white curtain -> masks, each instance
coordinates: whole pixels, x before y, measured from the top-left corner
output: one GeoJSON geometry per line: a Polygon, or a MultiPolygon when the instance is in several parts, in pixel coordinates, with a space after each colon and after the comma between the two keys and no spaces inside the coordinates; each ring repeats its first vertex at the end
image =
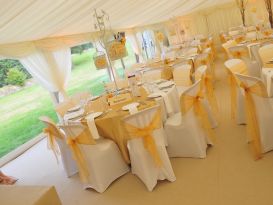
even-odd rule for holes
{"type": "Polygon", "coordinates": [[[69,48],[65,48],[60,50],[54,51],[46,51],[38,50],[34,53],[31,54],[25,57],[19,58],[19,59],[22,64],[34,78],[38,83],[46,89],[51,92],[59,92],[62,98],[66,98],[65,87],[68,81],[69,77],[71,73],[71,53],[69,48]]]}
{"type": "Polygon", "coordinates": [[[135,33],[127,33],[126,38],[132,47],[135,54],[137,54],[139,57],[139,61],[142,62],[143,62],[143,59],[141,50],[141,46],[138,41],[135,33]]]}

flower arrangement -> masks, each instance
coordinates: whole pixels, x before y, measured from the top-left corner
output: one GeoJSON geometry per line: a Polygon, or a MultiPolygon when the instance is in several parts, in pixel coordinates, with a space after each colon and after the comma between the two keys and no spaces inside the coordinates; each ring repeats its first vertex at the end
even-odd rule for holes
{"type": "Polygon", "coordinates": [[[94,57],[94,63],[97,69],[102,69],[107,68],[108,65],[105,54],[104,54],[102,55],[101,55],[94,57]]]}
{"type": "Polygon", "coordinates": [[[127,53],[125,45],[125,41],[122,42],[118,41],[113,41],[108,44],[108,50],[109,56],[111,60],[116,60],[124,57],[127,56],[127,53]]]}
{"type": "Polygon", "coordinates": [[[156,37],[159,42],[163,42],[163,41],[165,37],[163,33],[161,32],[157,32],[156,35],[156,37]]]}

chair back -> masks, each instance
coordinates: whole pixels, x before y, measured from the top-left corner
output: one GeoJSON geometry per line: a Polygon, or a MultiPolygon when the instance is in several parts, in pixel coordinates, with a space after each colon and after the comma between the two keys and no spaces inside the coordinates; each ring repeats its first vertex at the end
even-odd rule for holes
{"type": "Polygon", "coordinates": [[[191,74],[192,66],[188,64],[184,64],[179,67],[175,67],[173,71],[173,79],[176,85],[179,86],[187,86],[191,85],[191,74]]]}
{"type": "Polygon", "coordinates": [[[79,92],[81,93],[77,93],[70,97],[71,100],[73,104],[77,105],[78,104],[83,100],[85,101],[92,96],[91,93],[87,92],[79,92]]]}
{"type": "Polygon", "coordinates": [[[248,134],[254,144],[254,149],[257,158],[259,158],[263,149],[264,151],[267,143],[272,144],[272,140],[270,139],[271,143],[269,143],[268,135],[272,138],[268,131],[268,127],[272,126],[270,122],[272,121],[272,116],[273,110],[271,106],[265,86],[262,81],[258,78],[239,74],[235,74],[238,80],[241,82],[240,85],[243,89],[245,93],[246,108],[247,118],[247,126],[248,134]]]}
{"type": "Polygon", "coordinates": [[[54,136],[59,138],[60,139],[64,139],[65,137],[65,136],[56,125],[53,120],[46,116],[43,116],[39,117],[39,120],[43,122],[53,133],[51,133],[55,135],[54,136]]]}
{"type": "Polygon", "coordinates": [[[232,58],[246,60],[250,60],[249,52],[247,47],[243,45],[241,46],[237,46],[239,45],[232,47],[231,47],[228,49],[230,54],[232,58]]]}
{"type": "Polygon", "coordinates": [[[158,166],[162,166],[162,160],[159,154],[157,146],[165,147],[165,144],[163,128],[161,116],[161,112],[158,104],[157,106],[141,111],[137,113],[124,118],[123,123],[124,121],[124,126],[127,131],[129,140],[128,142],[129,146],[129,150],[139,152],[140,150],[140,143],[144,144],[141,147],[145,148],[153,159],[155,164],[158,166]]]}
{"type": "Polygon", "coordinates": [[[229,52],[229,48],[232,47],[236,46],[237,44],[235,40],[230,40],[225,43],[223,44],[222,45],[225,51],[228,58],[231,58],[231,56],[229,52]]]}
{"type": "Polygon", "coordinates": [[[259,50],[259,54],[263,64],[263,66],[267,66],[266,65],[269,61],[273,59],[273,43],[270,44],[262,46],[259,50]]]}
{"type": "Polygon", "coordinates": [[[68,99],[67,99],[64,101],[56,105],[55,106],[55,111],[63,118],[66,113],[68,110],[76,105],[77,104],[73,103],[73,102],[70,98],[68,99]]]}
{"type": "Polygon", "coordinates": [[[152,69],[144,72],[143,76],[142,77],[144,81],[145,82],[149,82],[158,80],[162,79],[162,69],[158,68],[159,69],[152,69]]]}
{"type": "Polygon", "coordinates": [[[201,66],[203,65],[207,65],[205,66],[210,67],[210,61],[209,54],[205,53],[203,53],[198,55],[197,55],[194,60],[194,65],[196,68],[201,66]]]}
{"type": "Polygon", "coordinates": [[[248,70],[246,64],[240,59],[229,59],[231,60],[227,60],[224,64],[228,70],[229,69],[232,73],[247,74],[246,75],[248,74],[248,70]]]}
{"type": "Polygon", "coordinates": [[[207,66],[205,65],[201,65],[203,66],[200,66],[196,69],[195,74],[195,81],[197,81],[201,80],[206,73],[207,71],[207,66]]]}

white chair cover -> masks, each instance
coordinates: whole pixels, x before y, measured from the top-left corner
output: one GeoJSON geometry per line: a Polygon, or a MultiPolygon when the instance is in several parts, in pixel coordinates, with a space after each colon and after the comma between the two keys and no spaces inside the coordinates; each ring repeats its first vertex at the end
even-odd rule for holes
{"type": "MultiPolygon", "coordinates": [[[[128,147],[131,161],[132,173],[136,175],[141,179],[148,189],[151,192],[156,185],[158,180],[162,180],[166,179],[172,182],[176,180],[167,152],[165,146],[163,129],[161,128],[153,131],[153,138],[156,144],[156,147],[162,162],[162,167],[158,167],[155,163],[149,152],[145,149],[142,138],[135,138],[128,141],[128,147]]],[[[125,123],[132,125],[136,127],[142,128],[150,124],[153,117],[159,108],[158,106],[145,110],[129,116],[124,119],[125,123]]]]}
{"type": "MultiPolygon", "coordinates": [[[[98,140],[96,140],[96,144],[90,145],[78,144],[82,153],[88,168],[89,173],[88,182],[83,184],[84,189],[91,188],[95,189],[97,192],[101,193],[105,191],[112,182],[129,171],[129,169],[127,165],[122,158],[120,151],[117,146],[113,141],[106,139],[101,138],[98,140]]],[[[76,124],[72,125],[63,125],[59,127],[63,129],[67,136],[68,137],[76,138],[83,130],[85,128],[80,124],[76,124]]]]}
{"type": "MultiPolygon", "coordinates": [[[[65,139],[60,139],[57,137],[55,137],[56,141],[58,145],[61,157],[62,163],[66,176],[69,177],[77,173],[78,171],[78,169],[75,160],[73,159],[72,154],[69,147],[68,146],[65,141],[65,139]]],[[[51,126],[56,132],[60,132],[60,135],[64,135],[61,131],[50,118],[46,117],[40,117],[39,119],[47,126],[51,126]]]]}
{"type": "MultiPolygon", "coordinates": [[[[244,105],[244,98],[242,89],[238,86],[236,87],[237,95],[237,100],[236,98],[237,104],[236,102],[237,106],[236,111],[237,115],[236,116],[236,120],[237,124],[246,124],[245,112],[244,105]]],[[[230,72],[234,74],[237,71],[234,71],[234,66],[235,68],[238,64],[242,63],[242,60],[238,59],[230,59],[224,63],[226,68],[230,70],[230,72]]]]}
{"type": "MultiPolygon", "coordinates": [[[[257,118],[260,132],[261,141],[262,149],[263,153],[273,150],[273,128],[272,124],[273,120],[273,110],[272,105],[270,102],[269,98],[260,97],[260,96],[253,94],[251,94],[254,101],[256,113],[257,118]]],[[[257,78],[252,77],[238,74],[235,74],[240,81],[249,86],[253,85],[260,81],[261,83],[261,80],[257,78]]]]}
{"type": "MultiPolygon", "coordinates": [[[[205,132],[201,126],[194,112],[193,108],[189,111],[182,117],[181,113],[176,114],[167,120],[164,127],[167,135],[168,140],[168,144],[167,151],[170,157],[185,157],[202,158],[206,158],[206,151],[209,140],[205,132]]],[[[200,81],[199,81],[183,93],[192,96],[196,96],[200,89],[200,81]]]]}
{"type": "Polygon", "coordinates": [[[229,48],[229,52],[232,58],[238,58],[242,60],[246,63],[249,75],[251,76],[260,78],[261,74],[261,68],[258,62],[254,60],[251,60],[250,53],[249,55],[249,50],[246,45],[245,47],[244,45],[240,46],[236,45],[238,46],[231,47],[229,48]]]}

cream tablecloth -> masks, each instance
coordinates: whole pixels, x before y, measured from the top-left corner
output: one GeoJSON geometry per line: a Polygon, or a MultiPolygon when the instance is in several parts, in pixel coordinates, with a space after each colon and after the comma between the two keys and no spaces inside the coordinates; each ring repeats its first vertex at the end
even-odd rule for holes
{"type": "Polygon", "coordinates": [[[0,185],[0,204],[3,205],[61,205],[61,202],[54,187],[36,186],[6,186],[2,185],[1,187],[0,185]]]}

